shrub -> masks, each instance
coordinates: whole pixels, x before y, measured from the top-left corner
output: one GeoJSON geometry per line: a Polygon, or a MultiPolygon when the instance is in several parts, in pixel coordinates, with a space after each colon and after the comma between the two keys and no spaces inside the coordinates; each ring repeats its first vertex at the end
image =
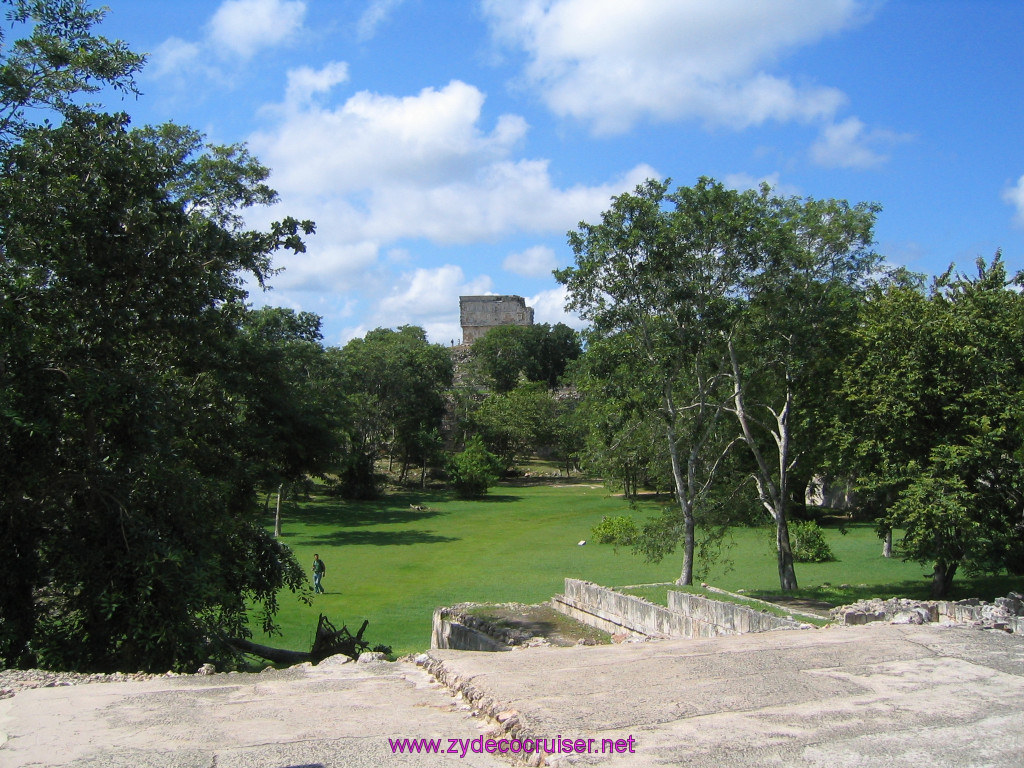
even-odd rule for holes
{"type": "Polygon", "coordinates": [[[480,436],[474,436],[467,443],[463,451],[451,458],[448,469],[452,484],[457,494],[464,498],[475,498],[485,495],[489,487],[499,480],[501,467],[499,459],[487,450],[480,436]]]}
{"type": "Polygon", "coordinates": [[[600,522],[591,530],[595,543],[610,544],[628,546],[635,543],[639,534],[639,530],[633,518],[628,516],[618,516],[610,517],[604,516],[600,522]]]}
{"type": "Polygon", "coordinates": [[[795,561],[815,563],[836,560],[824,537],[824,532],[817,523],[809,521],[793,521],[789,526],[790,540],[795,561]]]}

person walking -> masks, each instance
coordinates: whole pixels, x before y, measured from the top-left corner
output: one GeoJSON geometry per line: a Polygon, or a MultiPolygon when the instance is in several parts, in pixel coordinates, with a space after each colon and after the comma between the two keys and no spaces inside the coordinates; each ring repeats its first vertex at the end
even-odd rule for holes
{"type": "Polygon", "coordinates": [[[324,561],[320,559],[318,554],[314,554],[313,567],[312,566],[314,591],[315,593],[324,594],[325,591],[322,585],[322,578],[326,570],[324,561]]]}

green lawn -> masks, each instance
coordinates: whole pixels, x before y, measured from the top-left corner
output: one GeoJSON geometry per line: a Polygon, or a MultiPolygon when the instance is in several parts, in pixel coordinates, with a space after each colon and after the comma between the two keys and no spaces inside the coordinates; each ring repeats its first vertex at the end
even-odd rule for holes
{"type": "MultiPolygon", "coordinates": [[[[464,501],[442,492],[402,492],[371,502],[350,502],[318,495],[287,510],[283,520],[283,539],[307,569],[315,552],[326,562],[325,595],[316,596],[311,607],[290,593],[281,594],[279,620],[284,635],[269,641],[258,632],[255,640],[298,650],[309,649],[319,613],[325,613],[338,628],[344,623],[354,632],[365,618],[371,621],[366,636],[373,643],[389,644],[397,655],[427,649],[433,608],[460,602],[541,602],[562,591],[564,577],[582,578],[609,586],[675,581],[680,571],[679,553],[658,564],[647,563],[627,549],[576,542],[591,539],[591,528],[605,515],[630,514],[628,504],[595,481],[543,485],[501,485],[481,501],[464,501]],[[411,508],[413,504],[427,507],[422,512],[411,508]]],[[[838,561],[824,564],[797,564],[797,576],[806,594],[839,603],[872,593],[881,596],[920,594],[928,587],[923,566],[881,558],[881,544],[870,525],[850,525],[846,536],[831,528],[825,533],[838,561]]],[[[732,545],[724,556],[732,562],[730,571],[723,562],[698,578],[721,588],[765,595],[778,585],[772,528],[743,528],[732,531],[732,545]]],[[[977,595],[988,599],[1013,587],[1005,579],[976,584],[958,580],[962,592],[981,588],[977,595]]],[[[653,514],[656,503],[645,504],[653,514]]]]}

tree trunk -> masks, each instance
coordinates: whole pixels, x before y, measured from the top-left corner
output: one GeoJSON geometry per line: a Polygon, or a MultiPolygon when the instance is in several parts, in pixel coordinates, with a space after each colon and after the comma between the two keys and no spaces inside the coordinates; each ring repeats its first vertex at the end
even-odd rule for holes
{"type": "Polygon", "coordinates": [[[675,495],[683,516],[684,522],[683,563],[681,575],[676,584],[687,586],[692,585],[693,577],[694,537],[694,523],[692,498],[680,463],[678,446],[674,427],[668,426],[667,433],[675,495]]]}
{"type": "Polygon", "coordinates": [[[232,638],[229,643],[239,651],[258,656],[274,663],[292,665],[314,660],[312,653],[275,648],[258,644],[242,638],[232,638]]]}
{"type": "Polygon", "coordinates": [[[775,521],[777,538],[777,557],[781,588],[784,592],[798,589],[787,521],[788,477],[790,466],[790,434],[788,419],[793,397],[788,380],[784,406],[779,413],[770,410],[776,420],[776,430],[768,430],[776,445],[777,453],[777,477],[775,477],[770,464],[758,446],[751,420],[746,409],[740,365],[731,338],[727,343],[733,375],[733,393],[734,413],[739,423],[745,441],[757,465],[757,469],[754,478],[762,505],[775,521]]]}
{"type": "Polygon", "coordinates": [[[892,531],[890,527],[885,533],[883,548],[883,557],[887,558],[891,558],[892,554],[892,531]]]}
{"type": "Polygon", "coordinates": [[[784,509],[776,519],[777,537],[777,556],[780,586],[783,591],[792,591],[798,588],[797,579],[795,573],[794,561],[785,513],[784,509]]]}
{"type": "Polygon", "coordinates": [[[275,538],[279,538],[282,534],[281,523],[282,499],[285,485],[283,483],[278,486],[277,498],[275,518],[274,534],[275,538]]]}
{"type": "Polygon", "coordinates": [[[938,560],[935,564],[932,576],[931,595],[932,599],[943,599],[949,595],[952,585],[953,580],[959,564],[955,562],[948,564],[938,560]]]}

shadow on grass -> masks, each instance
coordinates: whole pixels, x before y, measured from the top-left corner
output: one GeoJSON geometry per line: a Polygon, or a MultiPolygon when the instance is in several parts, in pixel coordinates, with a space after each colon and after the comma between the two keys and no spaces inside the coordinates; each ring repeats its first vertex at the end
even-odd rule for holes
{"type": "Polygon", "coordinates": [[[423,492],[390,492],[378,499],[366,500],[348,500],[331,496],[316,496],[308,501],[299,502],[297,510],[294,506],[284,514],[286,533],[288,521],[310,526],[325,526],[349,528],[392,524],[405,525],[451,513],[437,508],[437,505],[455,502],[474,504],[507,504],[520,501],[522,497],[510,494],[497,494],[484,496],[477,500],[463,500],[448,492],[427,491],[423,492]]]}
{"type": "MultiPolygon", "coordinates": [[[[836,607],[874,598],[887,599],[895,597],[930,601],[930,578],[923,577],[919,580],[907,580],[885,584],[823,586],[799,589],[791,593],[780,593],[776,591],[762,590],[747,592],[746,596],[797,608],[800,602],[814,602],[823,607],[827,606],[836,607]]],[[[997,597],[1005,597],[1009,591],[1021,591],[1024,587],[1024,578],[1005,575],[993,576],[958,577],[954,582],[951,593],[942,599],[959,600],[975,597],[990,602],[997,597]]]]}
{"type": "Polygon", "coordinates": [[[388,524],[407,524],[447,514],[430,506],[431,496],[422,494],[399,493],[373,500],[348,500],[327,496],[318,496],[307,502],[302,502],[297,510],[291,510],[284,519],[307,525],[355,527],[388,524]]]}
{"type": "Polygon", "coordinates": [[[459,538],[438,535],[426,530],[375,531],[360,531],[343,530],[310,537],[309,542],[326,546],[360,545],[381,546],[408,545],[421,544],[439,544],[452,542],[460,540],[459,538]]]}
{"type": "Polygon", "coordinates": [[[473,503],[494,503],[505,504],[520,501],[522,497],[508,494],[488,494],[486,495],[475,499],[463,500],[473,503]]]}

